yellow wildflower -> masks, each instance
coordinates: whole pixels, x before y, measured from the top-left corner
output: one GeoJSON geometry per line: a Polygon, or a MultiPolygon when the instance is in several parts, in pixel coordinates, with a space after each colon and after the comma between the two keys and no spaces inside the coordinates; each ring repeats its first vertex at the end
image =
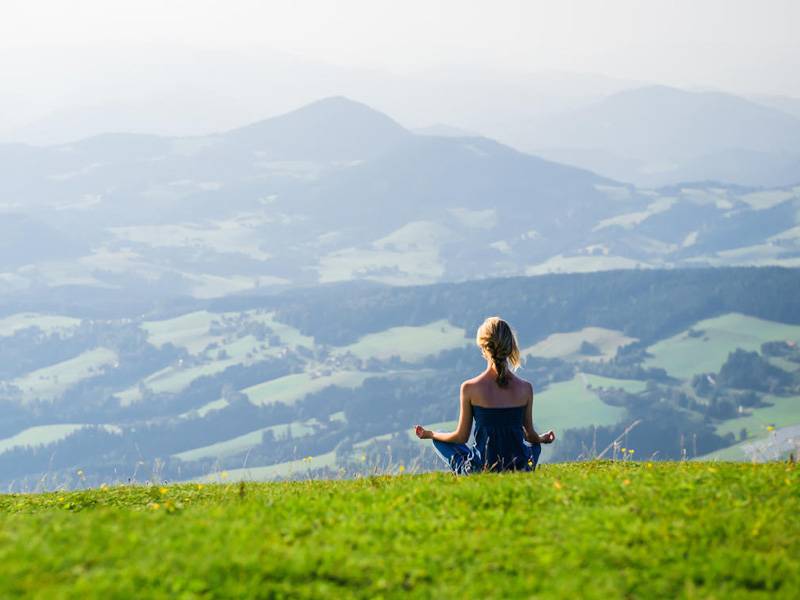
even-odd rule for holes
{"type": "Polygon", "coordinates": [[[152,510],[158,510],[160,507],[159,503],[152,503],[150,506],[152,510]]]}
{"type": "Polygon", "coordinates": [[[400,473],[403,473],[405,471],[405,467],[404,465],[400,465],[398,469],[399,474],[400,473]]]}
{"type": "Polygon", "coordinates": [[[167,488],[163,487],[162,486],[159,490],[160,494],[163,495],[167,494],[168,491],[167,488]]]}
{"type": "Polygon", "coordinates": [[[60,502],[62,502],[66,499],[62,496],[58,498],[59,503],[60,502]]]}
{"type": "Polygon", "coordinates": [[[632,455],[633,453],[634,455],[634,449],[630,449],[629,448],[628,453],[632,455]]]}
{"type": "Polygon", "coordinates": [[[771,432],[775,430],[775,427],[771,425],[770,425],[768,426],[767,427],[767,431],[771,432]]]}
{"type": "Polygon", "coordinates": [[[561,483],[557,480],[555,480],[553,484],[555,488],[555,489],[559,490],[563,487],[561,483]]]}
{"type": "Polygon", "coordinates": [[[222,479],[227,479],[228,477],[228,473],[227,471],[223,471],[220,476],[221,476],[222,479]]]}
{"type": "Polygon", "coordinates": [[[629,479],[625,479],[622,484],[626,486],[630,484],[630,480],[629,479]]]}
{"type": "Polygon", "coordinates": [[[203,484],[197,484],[197,490],[200,490],[204,488],[203,484]]]}

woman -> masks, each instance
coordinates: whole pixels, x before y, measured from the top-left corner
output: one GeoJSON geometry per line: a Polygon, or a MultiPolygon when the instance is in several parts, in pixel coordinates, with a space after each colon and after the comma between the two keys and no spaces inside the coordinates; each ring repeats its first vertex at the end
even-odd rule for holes
{"type": "Polygon", "coordinates": [[[478,376],[462,383],[460,395],[460,414],[456,431],[448,433],[434,432],[417,425],[414,432],[421,439],[431,439],[436,451],[455,473],[463,474],[479,470],[505,471],[510,470],[533,470],[538,462],[542,443],[552,443],[556,437],[552,430],[540,436],[534,429],[532,420],[533,390],[530,383],[516,376],[512,371],[520,365],[520,354],[514,334],[507,322],[497,317],[489,317],[478,329],[476,341],[487,363],[487,368],[478,376]],[[467,446],[473,418],[475,422],[475,444],[471,447],[467,446]]]}

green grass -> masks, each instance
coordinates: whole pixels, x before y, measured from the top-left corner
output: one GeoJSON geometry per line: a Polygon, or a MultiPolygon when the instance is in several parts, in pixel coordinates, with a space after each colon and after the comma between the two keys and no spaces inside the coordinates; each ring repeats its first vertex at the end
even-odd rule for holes
{"type": "Polygon", "coordinates": [[[764,320],[736,313],[731,313],[719,317],[698,322],[692,328],[703,333],[697,337],[690,337],[687,331],[659,342],[647,349],[654,357],[645,361],[645,365],[664,368],[670,375],[683,379],[687,379],[698,373],[711,372],[718,372],[730,353],[738,347],[748,351],[759,351],[761,344],[769,341],[800,340],[800,326],[796,326],[764,320]]]}
{"type": "Polygon", "coordinates": [[[459,478],[444,474],[262,484],[180,485],[164,487],[125,486],[66,493],[0,496],[0,597],[69,598],[372,598],[383,597],[444,598],[795,598],[800,588],[800,473],[785,463],[758,465],[691,463],[620,464],[586,463],[545,466],[534,474],[483,474],[459,478]]]}

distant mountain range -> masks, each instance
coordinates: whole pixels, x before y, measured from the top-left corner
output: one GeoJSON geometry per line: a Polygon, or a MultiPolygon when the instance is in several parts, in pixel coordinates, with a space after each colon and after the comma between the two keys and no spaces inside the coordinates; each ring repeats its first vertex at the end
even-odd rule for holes
{"type": "MultiPolygon", "coordinates": [[[[525,154],[490,139],[444,130],[445,135],[415,134],[364,104],[334,96],[281,116],[219,134],[194,137],[107,134],[58,146],[2,145],[0,294],[35,296],[54,289],[121,290],[162,297],[184,295],[205,298],[258,289],[361,279],[401,285],[510,275],[634,268],[751,264],[800,265],[800,186],[760,188],[722,183],[691,183],[658,188],[640,188],[581,169],[525,154]]],[[[725,156],[724,146],[750,144],[740,152],[789,155],[796,150],[796,123],[784,113],[720,95],[693,95],[652,88],[609,97],[563,130],[565,140],[586,139],[620,153],[632,151],[677,157],[691,144],[709,156],[725,156]],[[694,110],[680,109],[696,123],[678,127],[676,108],[688,97],[697,100],[694,110]],[[735,117],[747,125],[739,132],[725,130],[735,117]],[[639,124],[640,130],[618,120],[626,113],[639,124]]],[[[693,180],[713,179],[701,157],[680,168],[693,171],[693,180]]]]}
{"type": "Polygon", "coordinates": [[[647,186],[671,184],[681,181],[714,180],[744,185],[767,186],[795,185],[800,181],[800,121],[797,100],[769,98],[757,102],[720,92],[690,92],[664,86],[650,86],[621,91],[585,107],[523,124],[510,142],[521,148],[549,158],[590,169],[614,178],[647,186]]]}

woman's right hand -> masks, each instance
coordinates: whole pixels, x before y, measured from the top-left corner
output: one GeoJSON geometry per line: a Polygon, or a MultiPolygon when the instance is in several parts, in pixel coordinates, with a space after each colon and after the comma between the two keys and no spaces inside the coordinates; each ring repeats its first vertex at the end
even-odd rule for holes
{"type": "Polygon", "coordinates": [[[426,430],[420,425],[416,425],[415,429],[415,433],[419,439],[432,439],[432,431],[426,430]]]}

